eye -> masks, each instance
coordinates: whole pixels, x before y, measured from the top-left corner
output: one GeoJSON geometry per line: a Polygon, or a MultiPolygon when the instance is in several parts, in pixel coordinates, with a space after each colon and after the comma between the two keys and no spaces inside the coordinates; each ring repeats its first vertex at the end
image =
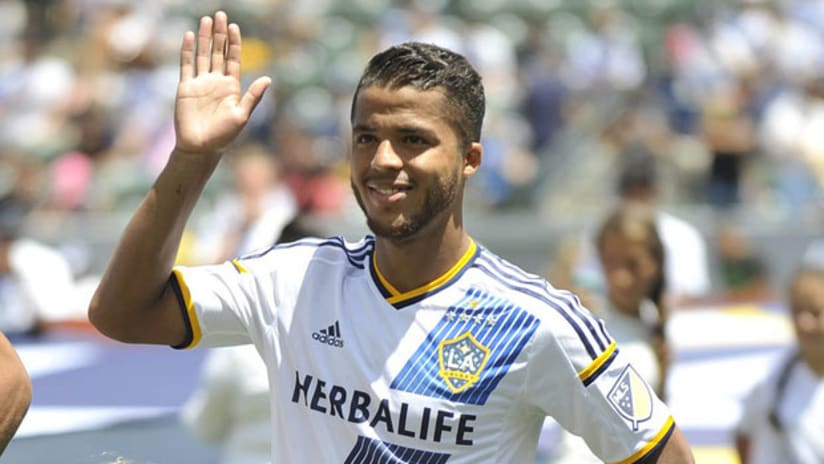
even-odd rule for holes
{"type": "Polygon", "coordinates": [[[423,137],[414,134],[404,135],[403,141],[405,144],[414,145],[424,145],[428,143],[423,137]]]}
{"type": "Polygon", "coordinates": [[[373,134],[365,133],[360,133],[362,134],[357,134],[354,139],[356,144],[361,145],[373,143],[376,139],[376,138],[373,134]]]}

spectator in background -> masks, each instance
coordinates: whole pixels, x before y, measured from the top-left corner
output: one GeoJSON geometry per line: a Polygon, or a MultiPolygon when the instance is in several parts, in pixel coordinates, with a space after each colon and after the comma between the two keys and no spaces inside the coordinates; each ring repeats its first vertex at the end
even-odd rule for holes
{"type": "MultiPolygon", "coordinates": [[[[667,305],[663,298],[666,281],[665,272],[665,252],[663,243],[657,232],[654,212],[642,205],[628,204],[618,208],[608,216],[600,228],[596,238],[597,252],[606,283],[606,300],[599,313],[610,332],[638,374],[663,397],[665,380],[669,359],[664,330],[668,314],[667,305]]],[[[562,431],[562,438],[555,458],[552,462],[559,464],[601,463],[589,450],[581,438],[562,431]]]]}
{"type": "Polygon", "coordinates": [[[184,405],[181,415],[182,422],[199,440],[221,445],[221,464],[260,464],[269,463],[271,454],[269,383],[265,365],[253,344],[212,349],[205,359],[198,388],[184,405]]]}
{"type": "Polygon", "coordinates": [[[235,156],[229,159],[233,175],[233,188],[219,195],[214,209],[199,226],[194,248],[194,261],[201,263],[218,263],[257,249],[261,249],[272,245],[278,238],[284,226],[294,219],[298,211],[296,202],[288,187],[280,181],[278,166],[274,155],[261,145],[251,143],[241,146],[235,156]]]}
{"type": "Polygon", "coordinates": [[[756,148],[755,125],[748,108],[750,97],[741,83],[735,81],[721,85],[717,85],[712,96],[705,100],[702,110],[702,136],[712,155],[707,184],[707,201],[716,208],[726,208],[738,206],[742,200],[742,185],[746,167],[756,148]]]}
{"type": "Polygon", "coordinates": [[[6,448],[26,414],[32,398],[32,391],[31,382],[23,365],[7,338],[0,332],[0,384],[0,457],[6,448]]]}
{"type": "Polygon", "coordinates": [[[771,464],[781,462],[804,464],[819,464],[824,462],[824,262],[803,264],[791,281],[789,298],[792,320],[797,340],[797,344],[765,379],[752,390],[744,405],[744,411],[736,431],[736,445],[743,464],[771,464]]]}
{"type": "MultiPolygon", "coordinates": [[[[686,221],[662,210],[658,206],[658,174],[655,156],[648,150],[639,145],[633,145],[622,156],[622,164],[617,183],[617,191],[622,205],[641,205],[654,212],[655,226],[664,246],[666,253],[665,273],[667,282],[667,296],[673,306],[689,300],[706,296],[711,290],[706,242],[698,229],[686,221]]],[[[596,275],[601,275],[600,264],[592,242],[588,240],[581,244],[581,249],[573,275],[573,280],[588,285],[590,291],[599,289],[594,287],[602,285],[592,278],[596,275]]]]}
{"type": "Polygon", "coordinates": [[[667,259],[665,270],[668,285],[667,290],[674,303],[686,299],[704,296],[711,291],[707,255],[707,245],[700,231],[692,224],[659,208],[658,172],[656,158],[649,151],[636,147],[625,154],[622,170],[618,180],[618,192],[623,203],[636,203],[647,206],[655,211],[654,216],[655,225],[665,248],[667,259]]]}
{"type": "Polygon", "coordinates": [[[769,299],[772,293],[769,286],[767,265],[763,258],[755,249],[750,240],[740,228],[731,224],[725,224],[720,227],[716,237],[716,250],[719,262],[720,282],[724,299],[730,301],[765,301],[769,299]]]}
{"type": "Polygon", "coordinates": [[[62,321],[81,317],[82,311],[75,291],[73,275],[69,263],[60,252],[22,234],[23,225],[29,209],[28,205],[14,196],[6,196],[0,200],[0,330],[10,333],[38,332],[42,328],[44,323],[62,321]]]}
{"type": "MultiPolygon", "coordinates": [[[[216,348],[209,352],[204,363],[200,385],[183,407],[181,420],[201,440],[222,445],[221,464],[262,464],[270,462],[271,455],[269,383],[265,364],[253,345],[216,348]]],[[[204,262],[219,262],[279,243],[290,242],[316,234],[299,213],[290,191],[280,182],[275,158],[260,145],[250,144],[241,148],[230,160],[234,174],[234,190],[223,196],[205,223],[206,241],[200,242],[201,250],[200,259],[204,262]],[[210,256],[202,253],[216,247],[222,252],[210,256]]]]}

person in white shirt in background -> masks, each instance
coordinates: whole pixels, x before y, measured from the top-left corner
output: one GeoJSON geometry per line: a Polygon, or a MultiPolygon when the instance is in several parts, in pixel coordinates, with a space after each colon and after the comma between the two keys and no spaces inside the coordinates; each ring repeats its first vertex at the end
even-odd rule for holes
{"type": "Polygon", "coordinates": [[[257,143],[246,143],[238,149],[236,155],[226,161],[230,163],[233,179],[233,188],[218,196],[213,211],[207,215],[197,228],[193,254],[194,261],[200,264],[212,264],[236,257],[248,252],[269,247],[279,238],[281,230],[298,214],[297,204],[293,195],[287,186],[280,181],[278,166],[275,154],[257,143]]]}
{"type": "MultiPolygon", "coordinates": [[[[646,149],[639,147],[625,153],[617,179],[617,189],[620,204],[641,204],[654,211],[654,219],[657,232],[661,239],[666,253],[665,273],[667,282],[667,297],[672,307],[706,296],[712,291],[706,241],[698,229],[690,223],[661,209],[658,204],[659,193],[658,186],[658,173],[655,156],[646,149]]],[[[590,235],[586,240],[582,240],[573,272],[574,283],[584,291],[597,293],[603,290],[604,284],[599,260],[590,235]]]]}
{"type": "Polygon", "coordinates": [[[269,383],[265,365],[253,344],[233,347],[215,348],[209,352],[204,362],[199,387],[187,401],[181,413],[181,420],[200,440],[221,445],[221,464],[261,464],[270,462],[270,442],[269,383]]]}
{"type": "Polygon", "coordinates": [[[60,251],[23,234],[23,229],[30,207],[12,195],[8,195],[0,199],[0,330],[9,333],[37,333],[44,328],[44,324],[85,318],[80,308],[86,305],[88,301],[81,303],[78,299],[72,270],[68,261],[60,251]]]}
{"type": "MultiPolygon", "coordinates": [[[[668,313],[664,295],[666,280],[665,273],[666,263],[664,246],[656,228],[655,213],[647,207],[637,204],[627,204],[618,207],[604,220],[596,236],[595,244],[606,287],[601,311],[594,309],[629,360],[633,368],[663,397],[668,358],[664,328],[668,313]]],[[[582,439],[562,430],[557,451],[550,462],[557,464],[581,464],[602,462],[589,449],[582,439]]]]}
{"type": "MultiPolygon", "coordinates": [[[[200,440],[221,445],[221,464],[261,464],[270,462],[270,442],[269,383],[265,365],[253,345],[212,349],[205,358],[199,387],[182,407],[181,420],[200,440]]],[[[279,180],[276,159],[265,147],[255,144],[248,144],[240,148],[236,156],[230,159],[233,172],[234,188],[218,198],[215,209],[205,218],[195,243],[194,257],[202,263],[216,263],[271,246],[281,238],[291,241],[301,237],[291,233],[296,223],[297,205],[290,191],[279,180]]]]}
{"type": "Polygon", "coordinates": [[[797,342],[782,358],[767,377],[755,386],[744,402],[742,415],[736,429],[736,445],[742,464],[771,464],[775,463],[816,464],[824,463],[824,261],[811,260],[813,253],[808,253],[801,266],[792,279],[789,288],[789,301],[797,342]]]}

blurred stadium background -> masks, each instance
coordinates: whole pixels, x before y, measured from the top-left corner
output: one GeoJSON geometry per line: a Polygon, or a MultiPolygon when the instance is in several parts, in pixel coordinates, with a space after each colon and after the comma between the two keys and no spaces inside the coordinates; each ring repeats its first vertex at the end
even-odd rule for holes
{"type": "MultiPolygon", "coordinates": [[[[368,57],[386,45],[410,39],[435,42],[463,52],[482,71],[488,96],[484,168],[470,184],[468,223],[476,238],[503,256],[537,274],[547,275],[561,267],[570,243],[592,228],[616,201],[616,176],[628,154],[643,151],[655,159],[661,207],[695,223],[708,243],[713,290],[694,308],[677,312],[670,330],[678,352],[671,396],[676,413],[683,410],[689,439],[702,446],[700,462],[731,462],[729,435],[741,394],[763,371],[773,353],[791,339],[781,303],[783,284],[806,248],[824,229],[824,1],[818,0],[299,0],[143,0],[0,0],[0,194],[32,206],[23,226],[26,235],[59,249],[70,263],[78,287],[68,315],[39,334],[12,337],[35,381],[34,407],[2,460],[11,463],[103,463],[122,455],[135,462],[216,462],[216,450],[195,441],[176,421],[177,410],[196,384],[202,352],[175,353],[164,347],[128,347],[103,340],[82,323],[84,306],[126,220],[161,168],[173,144],[172,113],[180,38],[201,16],[224,8],[244,33],[243,76],[272,75],[275,84],[237,144],[262,143],[279,159],[282,175],[316,228],[354,238],[365,230],[359,211],[349,198],[346,164],[350,94],[368,57]],[[710,380],[718,383],[712,391],[696,388],[710,380]]],[[[218,170],[194,216],[195,223],[232,184],[228,171],[218,170]]],[[[190,260],[188,235],[179,260],[190,260]]]]}

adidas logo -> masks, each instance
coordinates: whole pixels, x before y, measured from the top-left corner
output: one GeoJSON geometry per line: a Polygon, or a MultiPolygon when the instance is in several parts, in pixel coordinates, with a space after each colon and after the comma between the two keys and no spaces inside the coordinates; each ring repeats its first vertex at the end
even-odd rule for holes
{"type": "Polygon", "coordinates": [[[312,333],[312,338],[321,343],[330,345],[334,347],[341,348],[344,346],[344,342],[341,337],[341,333],[338,320],[333,325],[329,325],[328,327],[312,333]]]}

